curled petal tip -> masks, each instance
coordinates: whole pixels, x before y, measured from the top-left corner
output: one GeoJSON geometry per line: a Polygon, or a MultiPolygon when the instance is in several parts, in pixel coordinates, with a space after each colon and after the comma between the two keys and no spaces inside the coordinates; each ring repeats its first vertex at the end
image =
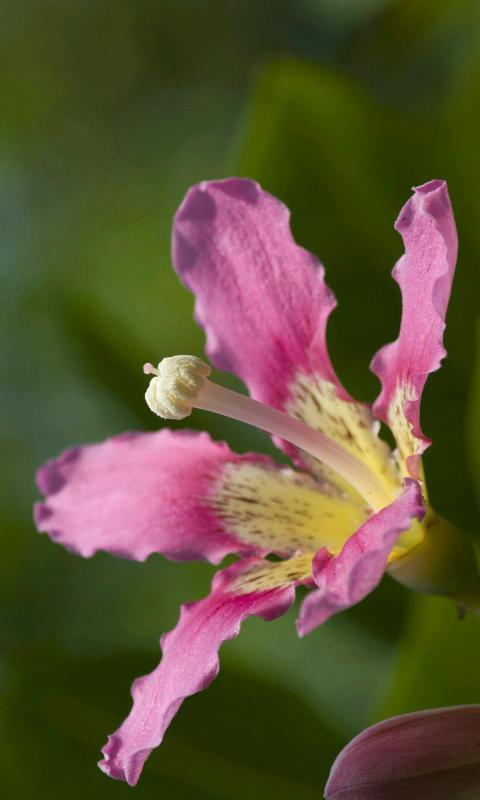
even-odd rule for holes
{"type": "Polygon", "coordinates": [[[104,758],[96,763],[101,771],[105,773],[108,777],[125,782],[131,786],[136,786],[140,777],[144,763],[151,750],[139,750],[131,754],[124,764],[121,757],[123,744],[120,738],[115,735],[109,736],[106,744],[102,750],[104,758]]]}
{"type": "Polygon", "coordinates": [[[428,194],[439,189],[445,189],[447,185],[445,179],[432,179],[420,185],[412,187],[412,191],[424,194],[428,194]]]}

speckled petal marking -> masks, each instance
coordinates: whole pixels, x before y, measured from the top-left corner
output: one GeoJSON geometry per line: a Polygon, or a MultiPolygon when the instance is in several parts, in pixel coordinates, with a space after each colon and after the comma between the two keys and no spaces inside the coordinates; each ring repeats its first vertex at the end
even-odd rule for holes
{"type": "Polygon", "coordinates": [[[292,557],[285,560],[276,562],[260,561],[247,568],[232,586],[237,592],[242,593],[260,592],[272,589],[279,589],[294,585],[313,582],[312,573],[312,563],[314,552],[292,557]]]}
{"type": "MultiPolygon", "coordinates": [[[[286,407],[287,412],[333,439],[364,462],[378,478],[389,492],[397,492],[401,486],[389,448],[378,436],[379,425],[373,418],[368,406],[342,397],[337,386],[315,375],[299,374],[292,383],[290,389],[290,399],[286,407]]],[[[327,467],[306,454],[302,455],[302,460],[315,475],[322,476],[343,492],[358,500],[359,496],[346,481],[327,467]]]]}
{"type": "Polygon", "coordinates": [[[208,501],[226,531],[230,531],[239,540],[258,549],[285,554],[306,552],[310,553],[325,545],[332,552],[338,552],[346,540],[366,519],[366,510],[334,492],[320,486],[310,477],[287,468],[273,469],[261,464],[238,462],[225,465],[218,479],[215,489],[208,501]]]}

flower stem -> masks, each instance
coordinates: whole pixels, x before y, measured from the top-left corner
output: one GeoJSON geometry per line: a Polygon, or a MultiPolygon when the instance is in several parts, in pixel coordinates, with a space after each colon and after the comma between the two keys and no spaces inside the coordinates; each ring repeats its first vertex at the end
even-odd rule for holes
{"type": "Polygon", "coordinates": [[[461,611],[471,610],[480,611],[480,579],[474,550],[470,541],[464,533],[455,526],[430,510],[424,522],[424,535],[421,543],[397,560],[392,561],[388,568],[389,574],[405,586],[418,592],[449,597],[456,602],[461,611]]]}

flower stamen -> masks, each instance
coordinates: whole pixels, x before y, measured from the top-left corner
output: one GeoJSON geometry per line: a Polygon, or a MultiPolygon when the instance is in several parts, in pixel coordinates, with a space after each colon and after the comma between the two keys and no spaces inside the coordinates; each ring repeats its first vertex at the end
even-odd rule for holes
{"type": "Polygon", "coordinates": [[[154,375],[145,394],[146,401],[152,411],[163,418],[180,420],[188,417],[194,407],[232,418],[261,429],[292,444],[323,462],[343,477],[362,495],[373,510],[377,511],[389,504],[392,498],[365,464],[334,440],[284,412],[207,380],[211,372],[210,367],[197,357],[181,355],[163,359],[156,370],[150,363],[145,365],[144,372],[154,375]]]}

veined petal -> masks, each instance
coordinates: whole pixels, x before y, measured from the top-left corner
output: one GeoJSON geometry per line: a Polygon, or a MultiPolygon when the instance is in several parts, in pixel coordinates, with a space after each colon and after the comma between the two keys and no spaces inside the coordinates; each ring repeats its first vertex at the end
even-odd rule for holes
{"type": "Polygon", "coordinates": [[[337,552],[351,533],[365,520],[367,513],[365,508],[317,483],[311,477],[288,468],[280,468],[268,459],[261,460],[258,456],[258,461],[237,460],[224,468],[209,499],[209,504],[226,530],[233,531],[238,540],[250,545],[250,549],[265,555],[269,552],[287,555],[295,553],[313,553],[322,545],[332,552],[337,552]]]}
{"type": "MultiPolygon", "coordinates": [[[[291,395],[284,408],[289,414],[301,420],[313,428],[322,432],[339,443],[347,450],[366,464],[388,492],[395,494],[400,487],[399,478],[394,465],[390,449],[379,437],[379,424],[374,418],[368,405],[347,399],[345,390],[339,391],[338,386],[322,379],[314,374],[308,375],[298,374],[290,386],[291,395]]],[[[290,444],[283,448],[294,460],[308,468],[313,474],[325,479],[353,501],[363,502],[355,490],[338,474],[306,453],[298,454],[290,444]]]]}
{"type": "Polygon", "coordinates": [[[173,236],[173,261],[180,278],[196,296],[196,317],[207,333],[207,353],[218,368],[235,373],[242,379],[254,397],[276,407],[283,407],[289,395],[289,385],[298,370],[310,372],[312,364],[323,379],[338,384],[326,350],[325,333],[327,318],[337,302],[325,283],[323,268],[314,256],[296,244],[290,230],[288,208],[251,180],[232,178],[227,180],[204,182],[190,189],[175,217],[173,236]]]}
{"type": "Polygon", "coordinates": [[[480,720],[480,705],[434,709],[408,714],[388,719],[363,731],[347,745],[337,758],[331,770],[325,793],[327,800],[418,800],[473,800],[480,795],[480,751],[479,742],[480,720]]]}
{"type": "Polygon", "coordinates": [[[251,590],[253,585],[241,585],[265,568],[269,574],[277,567],[281,569],[286,562],[271,563],[249,558],[219,572],[214,578],[211,594],[203,600],[182,607],[179,621],[175,629],[162,637],[161,642],[163,654],[160,664],[153,672],[136,680],[132,687],[133,707],[128,717],[111,737],[103,750],[104,759],[99,766],[111,777],[123,780],[134,786],[137,782],[144,763],[151,751],[160,744],[167,728],[185,698],[206,688],[219,672],[218,650],[223,642],[237,636],[244,619],[255,614],[269,621],[286,612],[294,600],[295,579],[287,578],[284,570],[278,587],[251,590]]]}
{"type": "Polygon", "coordinates": [[[68,548],[88,558],[101,549],[126,558],[143,560],[155,551],[175,560],[207,559],[217,564],[227,553],[254,553],[261,556],[271,551],[286,554],[297,551],[313,551],[323,544],[335,550],[364,519],[365,512],[340,498],[324,493],[308,476],[277,467],[271,459],[253,454],[238,456],[225,444],[212,441],[207,434],[163,430],[156,433],[120,435],[101,443],[70,450],[40,469],[37,479],[39,488],[46,496],[45,502],[37,504],[35,511],[37,527],[68,548]]]}
{"type": "Polygon", "coordinates": [[[425,513],[420,484],[412,479],[406,479],[405,488],[401,496],[388,506],[369,518],[354,535],[350,537],[339,554],[333,557],[324,549],[317,553],[313,562],[313,575],[318,589],[308,595],[303,602],[297,624],[299,635],[305,635],[336,613],[357,603],[373,590],[380,580],[385,570],[389,555],[399,535],[410,527],[415,518],[422,519],[425,513]]]}
{"type": "Polygon", "coordinates": [[[391,427],[397,441],[400,459],[407,474],[420,478],[419,457],[431,443],[424,435],[420,426],[420,406],[422,393],[428,374],[438,369],[446,353],[443,344],[445,320],[457,255],[457,238],[454,218],[445,181],[434,180],[415,189],[415,193],[402,209],[395,225],[404,240],[405,252],[393,269],[393,276],[400,287],[402,298],[402,316],[399,336],[396,341],[383,347],[372,360],[371,369],[381,380],[382,390],[374,406],[374,413],[391,427]]]}
{"type": "MultiPolygon", "coordinates": [[[[290,229],[288,208],[251,180],[232,178],[224,181],[203,182],[189,190],[175,217],[173,236],[173,259],[175,267],[185,285],[196,295],[196,319],[205,329],[207,336],[206,350],[213,363],[221,369],[235,373],[244,381],[253,397],[296,416],[338,440],[357,456],[366,457],[382,479],[391,484],[390,464],[384,447],[377,437],[368,408],[352,400],[339,381],[328,356],[326,341],[326,322],[337,301],[325,283],[323,267],[315,257],[295,243],[290,229]]],[[[344,491],[346,483],[329,472],[328,479],[344,491]]],[[[318,465],[309,460],[307,466],[320,472],[318,465]]]]}

